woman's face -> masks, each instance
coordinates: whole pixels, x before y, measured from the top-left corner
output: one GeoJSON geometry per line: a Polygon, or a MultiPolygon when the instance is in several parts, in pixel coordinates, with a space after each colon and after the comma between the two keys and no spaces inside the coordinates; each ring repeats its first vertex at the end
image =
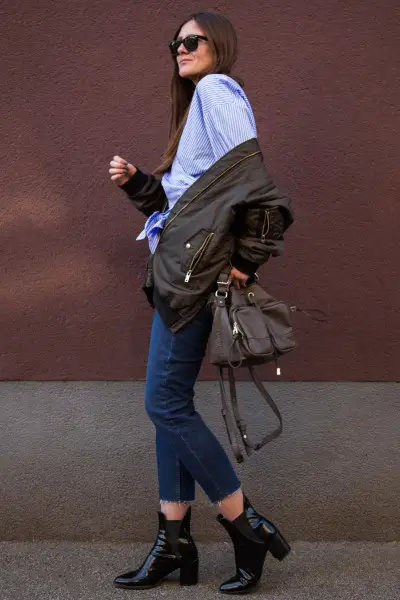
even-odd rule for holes
{"type": "MultiPolygon", "coordinates": [[[[214,67],[215,61],[210,42],[199,38],[197,51],[189,52],[182,43],[178,49],[178,54],[176,58],[179,71],[179,75],[183,78],[191,79],[195,84],[205,75],[212,72],[214,67]]],[[[177,39],[183,39],[189,35],[206,35],[193,19],[186,23],[181,29],[178,35],[177,39]]]]}

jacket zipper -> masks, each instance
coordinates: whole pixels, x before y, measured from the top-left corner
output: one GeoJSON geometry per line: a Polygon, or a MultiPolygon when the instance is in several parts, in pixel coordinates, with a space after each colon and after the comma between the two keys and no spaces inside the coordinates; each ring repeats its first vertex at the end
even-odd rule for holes
{"type": "Polygon", "coordinates": [[[270,227],[269,212],[268,210],[265,210],[265,214],[264,219],[262,230],[261,240],[264,244],[267,235],[269,231],[270,227]],[[267,229],[265,232],[265,228],[266,220],[268,223],[267,229]]]}
{"type": "Polygon", "coordinates": [[[232,165],[217,177],[204,188],[197,194],[183,207],[166,223],[160,235],[160,238],[169,226],[179,214],[183,211],[193,202],[198,199],[198,197],[210,188],[215,183],[229,172],[238,165],[248,159],[258,154],[261,154],[261,151],[256,151],[246,156],[238,161],[232,165]]]}
{"type": "Polygon", "coordinates": [[[192,274],[192,273],[201,259],[214,234],[212,231],[206,238],[199,250],[197,251],[192,260],[190,264],[189,269],[186,274],[185,279],[185,283],[188,283],[192,274]]]}

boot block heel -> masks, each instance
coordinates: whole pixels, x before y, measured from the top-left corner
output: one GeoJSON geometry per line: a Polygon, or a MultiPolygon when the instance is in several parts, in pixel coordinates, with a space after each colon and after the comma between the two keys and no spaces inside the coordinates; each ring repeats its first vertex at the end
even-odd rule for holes
{"type": "Polygon", "coordinates": [[[273,537],[269,546],[269,550],[273,557],[281,561],[288,555],[291,549],[289,545],[285,539],[278,530],[277,530],[273,537]]]}
{"type": "Polygon", "coordinates": [[[187,562],[183,563],[180,569],[180,586],[186,586],[195,585],[198,583],[199,565],[199,560],[192,560],[187,562]]]}

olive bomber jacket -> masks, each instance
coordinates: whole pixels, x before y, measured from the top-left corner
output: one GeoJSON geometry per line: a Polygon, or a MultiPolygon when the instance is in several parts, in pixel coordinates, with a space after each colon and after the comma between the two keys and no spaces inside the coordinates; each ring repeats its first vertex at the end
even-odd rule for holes
{"type": "MultiPolygon", "coordinates": [[[[273,182],[266,169],[257,139],[253,138],[235,147],[216,162],[188,188],[174,206],[167,219],[154,255],[150,255],[147,267],[144,289],[151,304],[158,310],[171,331],[176,332],[189,322],[207,301],[210,294],[215,289],[218,276],[230,264],[250,276],[271,257],[283,254],[283,233],[294,220],[289,198],[281,192],[273,182]]],[[[167,210],[168,203],[160,179],[139,171],[122,187],[138,210],[148,217],[155,211],[167,210]]]]}

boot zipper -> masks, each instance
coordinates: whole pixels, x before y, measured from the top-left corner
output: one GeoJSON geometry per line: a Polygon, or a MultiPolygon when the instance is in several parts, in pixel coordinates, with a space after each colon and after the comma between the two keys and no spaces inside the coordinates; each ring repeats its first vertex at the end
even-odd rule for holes
{"type": "Polygon", "coordinates": [[[185,283],[188,283],[192,274],[193,271],[201,259],[208,245],[211,241],[212,237],[215,234],[212,232],[208,234],[208,235],[200,248],[196,253],[193,258],[190,265],[185,277],[185,283]]]}
{"type": "Polygon", "coordinates": [[[183,207],[168,221],[166,223],[160,235],[160,238],[169,226],[179,214],[183,211],[193,202],[199,198],[199,196],[209,189],[213,185],[224,176],[238,165],[248,159],[258,154],[261,154],[261,151],[256,151],[246,156],[238,161],[232,165],[212,181],[204,188],[197,194],[183,207]]]}

